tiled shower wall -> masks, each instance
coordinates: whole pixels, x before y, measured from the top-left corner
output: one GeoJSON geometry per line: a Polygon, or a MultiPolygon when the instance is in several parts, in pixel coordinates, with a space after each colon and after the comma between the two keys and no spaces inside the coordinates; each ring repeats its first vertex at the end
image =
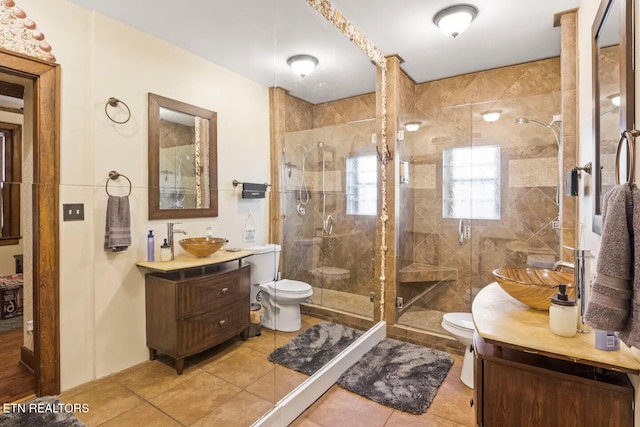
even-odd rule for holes
{"type": "MultiPolygon", "coordinates": [[[[552,225],[559,219],[559,208],[556,202],[556,188],[560,181],[558,173],[558,149],[553,133],[545,127],[533,124],[518,125],[515,118],[524,117],[548,123],[561,113],[560,70],[559,57],[414,85],[415,103],[413,112],[401,117],[400,130],[407,121],[419,120],[423,123],[416,133],[405,132],[405,140],[397,142],[401,160],[410,161],[410,184],[400,184],[399,269],[415,263],[457,269],[457,280],[441,283],[414,304],[444,312],[469,311],[472,297],[481,288],[494,281],[491,272],[497,267],[522,267],[539,258],[552,261],[559,259],[560,231],[552,225]],[[464,220],[465,224],[471,225],[471,236],[460,245],[458,241],[459,219],[444,218],[442,204],[442,164],[443,150],[455,147],[475,147],[485,145],[499,145],[501,160],[500,220],[464,220]],[[481,113],[490,110],[501,110],[500,120],[492,123],[484,122],[481,113]]],[[[399,295],[413,297],[434,283],[399,283],[399,295]]]]}
{"type": "Polygon", "coordinates": [[[376,155],[375,146],[372,142],[372,135],[375,131],[375,94],[368,94],[332,102],[314,105],[287,95],[285,99],[285,119],[284,151],[280,164],[284,195],[283,202],[284,221],[283,226],[283,277],[304,281],[318,288],[331,289],[361,295],[367,295],[374,290],[377,283],[374,276],[375,226],[377,216],[360,216],[346,215],[345,171],[347,157],[359,155],[376,155]],[[319,267],[333,267],[348,270],[348,278],[343,275],[333,278],[319,274],[319,267]],[[330,214],[335,221],[332,235],[322,232],[323,196],[325,205],[325,217],[330,214]],[[304,161],[304,190],[301,190],[304,161]],[[305,209],[304,215],[299,212],[298,205],[305,209]],[[324,164],[324,197],[323,192],[323,160],[324,164]],[[318,147],[319,142],[323,142],[323,147],[318,147]]]}

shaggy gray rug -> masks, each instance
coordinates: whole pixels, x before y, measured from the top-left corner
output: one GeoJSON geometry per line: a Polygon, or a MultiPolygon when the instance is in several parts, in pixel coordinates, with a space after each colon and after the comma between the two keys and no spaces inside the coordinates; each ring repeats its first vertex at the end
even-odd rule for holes
{"type": "MultiPolygon", "coordinates": [[[[383,340],[339,377],[337,384],[346,389],[369,399],[401,411],[417,414],[424,413],[430,405],[453,363],[453,358],[445,352],[387,338],[383,340]]],[[[269,360],[294,370],[311,375],[323,366],[359,337],[363,332],[330,322],[324,322],[315,325],[269,355],[269,360]]]]}
{"type": "Polygon", "coordinates": [[[352,328],[329,322],[323,322],[315,325],[293,339],[288,343],[272,352],[267,358],[271,361],[280,364],[286,367],[311,376],[364,333],[352,328]]]}
{"type": "MultiPolygon", "coordinates": [[[[3,408],[3,413],[0,414],[0,427],[85,427],[87,426],[75,417],[73,405],[61,403],[56,397],[47,396],[38,398],[18,404],[5,404],[3,408]]],[[[74,408],[77,410],[88,410],[88,408],[74,408]]]]}
{"type": "Polygon", "coordinates": [[[396,409],[414,414],[424,413],[430,405],[453,363],[453,358],[446,352],[387,338],[378,344],[351,367],[341,375],[337,382],[341,387],[377,402],[396,409]]]}

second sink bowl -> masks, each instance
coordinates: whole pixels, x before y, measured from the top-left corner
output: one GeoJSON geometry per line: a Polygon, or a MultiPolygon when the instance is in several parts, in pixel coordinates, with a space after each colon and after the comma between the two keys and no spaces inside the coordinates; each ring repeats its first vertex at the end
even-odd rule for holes
{"type": "Polygon", "coordinates": [[[206,257],[216,252],[223,246],[227,239],[208,237],[196,237],[194,238],[187,238],[179,240],[180,246],[189,254],[196,257],[206,257]]]}
{"type": "Polygon", "coordinates": [[[573,285],[574,277],[572,273],[560,272],[547,269],[523,268],[499,268],[493,271],[493,275],[502,289],[506,291],[510,296],[530,307],[539,310],[548,310],[550,306],[550,299],[558,293],[558,284],[567,284],[567,293],[571,299],[575,298],[575,290],[573,285]]]}

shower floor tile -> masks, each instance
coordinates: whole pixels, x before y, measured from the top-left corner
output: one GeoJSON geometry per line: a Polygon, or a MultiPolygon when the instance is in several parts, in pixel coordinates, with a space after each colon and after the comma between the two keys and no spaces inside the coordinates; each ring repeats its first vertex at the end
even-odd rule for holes
{"type": "Polygon", "coordinates": [[[346,292],[327,289],[317,287],[313,287],[313,294],[311,301],[313,304],[328,308],[344,311],[366,317],[372,318],[374,306],[368,296],[354,294],[346,292]]]}
{"type": "Polygon", "coordinates": [[[418,307],[412,307],[398,319],[397,323],[404,325],[442,334],[449,335],[447,331],[443,329],[441,325],[442,319],[445,313],[441,311],[418,307]]]}

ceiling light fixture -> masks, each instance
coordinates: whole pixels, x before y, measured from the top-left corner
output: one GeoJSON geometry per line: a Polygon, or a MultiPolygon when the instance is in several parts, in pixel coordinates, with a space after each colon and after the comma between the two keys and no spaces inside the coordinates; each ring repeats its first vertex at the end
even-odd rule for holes
{"type": "Polygon", "coordinates": [[[294,55],[287,59],[287,63],[296,74],[298,74],[302,77],[306,76],[313,72],[315,68],[318,64],[318,59],[313,56],[305,54],[298,55],[294,55]]]}
{"type": "Polygon", "coordinates": [[[493,122],[497,121],[500,117],[502,112],[501,110],[493,110],[489,111],[486,111],[481,113],[483,120],[487,122],[493,122]]]}
{"type": "Polygon", "coordinates": [[[471,5],[465,4],[461,4],[448,7],[440,11],[434,16],[433,21],[440,29],[444,33],[454,38],[466,30],[478,13],[477,8],[471,5]]]}
{"type": "Polygon", "coordinates": [[[417,131],[420,127],[421,123],[420,121],[413,121],[405,123],[405,129],[409,132],[413,132],[417,131]]]}
{"type": "Polygon", "coordinates": [[[621,102],[620,94],[617,93],[609,96],[608,97],[608,98],[613,105],[617,107],[619,107],[621,102]]]}

